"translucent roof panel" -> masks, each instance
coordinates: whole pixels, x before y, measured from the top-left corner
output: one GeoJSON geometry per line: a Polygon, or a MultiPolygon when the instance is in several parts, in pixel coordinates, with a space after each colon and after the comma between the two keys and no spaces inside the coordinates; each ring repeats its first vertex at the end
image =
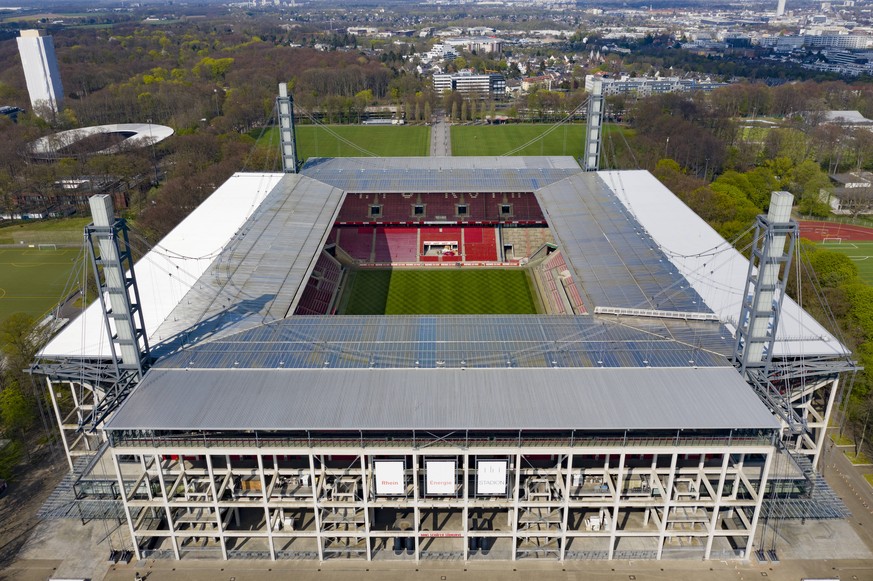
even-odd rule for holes
{"type": "Polygon", "coordinates": [[[711,313],[710,309],[629,211],[621,204],[616,195],[595,172],[578,174],[539,190],[536,194],[563,254],[575,274],[575,280],[593,306],[698,313],[711,313]]]}
{"type": "Polygon", "coordinates": [[[210,340],[267,322],[282,319],[294,310],[327,237],[345,193],[340,190],[301,175],[286,174],[254,214],[233,237],[224,250],[154,334],[155,352],[159,355],[181,344],[210,340]]]}
{"type": "Polygon", "coordinates": [[[417,157],[413,158],[320,158],[309,160],[303,169],[303,174],[347,191],[364,193],[467,192],[530,192],[580,172],[581,169],[572,157],[471,157],[467,158],[417,157]]]}
{"type": "Polygon", "coordinates": [[[188,348],[162,359],[157,365],[166,368],[212,369],[275,368],[455,368],[595,367],[701,367],[730,365],[726,358],[732,348],[729,335],[719,323],[622,317],[620,321],[610,316],[483,315],[479,316],[296,316],[188,348]]]}

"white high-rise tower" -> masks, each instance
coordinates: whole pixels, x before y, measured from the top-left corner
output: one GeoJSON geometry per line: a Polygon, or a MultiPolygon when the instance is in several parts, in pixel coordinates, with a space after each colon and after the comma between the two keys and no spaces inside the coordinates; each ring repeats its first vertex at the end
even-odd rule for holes
{"type": "Polygon", "coordinates": [[[776,12],[776,16],[781,18],[784,14],[785,10],[786,0],[778,0],[778,2],[776,12]]]}
{"type": "Polygon", "coordinates": [[[62,106],[63,92],[58,64],[51,36],[44,36],[41,30],[22,30],[20,36],[17,41],[33,112],[43,117],[56,115],[62,106]]]}

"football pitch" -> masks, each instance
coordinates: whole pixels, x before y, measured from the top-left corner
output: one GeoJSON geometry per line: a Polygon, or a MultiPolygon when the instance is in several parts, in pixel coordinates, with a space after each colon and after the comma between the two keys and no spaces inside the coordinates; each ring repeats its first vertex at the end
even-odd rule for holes
{"type": "Polygon", "coordinates": [[[431,270],[363,270],[353,271],[347,289],[348,299],[342,314],[354,315],[493,314],[533,314],[537,312],[525,272],[520,269],[435,269],[431,270]]]}
{"type": "MultiPolygon", "coordinates": [[[[298,157],[305,160],[314,157],[364,157],[368,155],[346,142],[350,142],[369,152],[386,157],[427,156],[430,150],[430,128],[426,126],[370,126],[348,125],[317,126],[311,125],[297,125],[296,130],[298,146],[298,157]]],[[[278,148],[279,131],[275,127],[266,131],[257,141],[260,146],[278,148]]]]}
{"type": "Polygon", "coordinates": [[[873,284],[873,242],[868,242],[835,241],[818,243],[818,247],[843,254],[849,257],[858,268],[860,278],[869,284],[873,284]]]}
{"type": "Polygon", "coordinates": [[[38,320],[64,298],[63,293],[72,291],[70,278],[73,271],[79,272],[84,254],[80,248],[64,248],[45,250],[34,248],[0,249],[0,323],[15,312],[24,312],[38,320]]]}
{"type": "MultiPolygon", "coordinates": [[[[554,126],[550,124],[507,124],[503,125],[457,125],[451,127],[452,156],[500,156],[512,151],[549,131],[554,126]]],[[[512,154],[520,156],[567,156],[580,157],[584,155],[584,142],[586,125],[582,124],[565,124],[556,128],[542,138],[512,154]]],[[[620,151],[627,149],[624,140],[617,132],[627,130],[614,125],[604,125],[604,133],[607,140],[614,138],[614,148],[620,151]]]]}

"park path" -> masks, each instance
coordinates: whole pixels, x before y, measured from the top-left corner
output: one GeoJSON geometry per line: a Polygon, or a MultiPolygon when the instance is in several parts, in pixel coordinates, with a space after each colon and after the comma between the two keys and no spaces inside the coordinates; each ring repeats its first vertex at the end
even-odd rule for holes
{"type": "Polygon", "coordinates": [[[436,116],[436,120],[431,127],[431,133],[430,156],[452,156],[451,148],[450,133],[448,122],[446,123],[444,112],[439,111],[436,116]]]}

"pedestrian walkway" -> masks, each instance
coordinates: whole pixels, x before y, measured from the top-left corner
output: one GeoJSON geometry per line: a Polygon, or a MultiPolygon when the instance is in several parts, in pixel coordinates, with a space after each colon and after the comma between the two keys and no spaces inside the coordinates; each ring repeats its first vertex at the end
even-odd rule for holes
{"type": "Polygon", "coordinates": [[[450,131],[449,126],[445,119],[445,115],[442,111],[437,114],[436,122],[431,126],[431,139],[430,156],[452,156],[451,150],[450,131]]]}

